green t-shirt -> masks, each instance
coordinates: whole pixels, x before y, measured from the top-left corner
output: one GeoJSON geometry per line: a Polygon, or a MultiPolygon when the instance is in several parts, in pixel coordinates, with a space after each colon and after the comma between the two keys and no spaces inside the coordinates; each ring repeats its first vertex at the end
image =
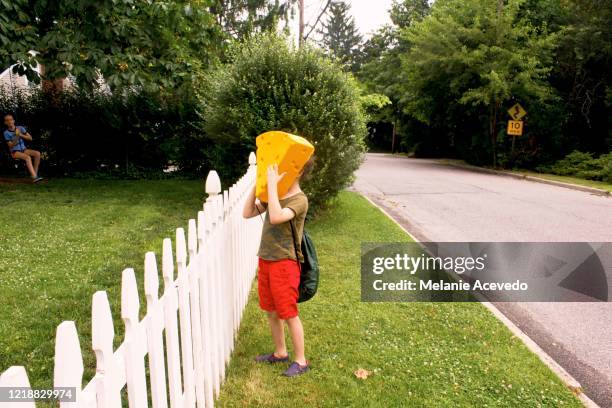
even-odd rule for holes
{"type": "Polygon", "coordinates": [[[294,242],[297,243],[297,251],[300,262],[304,260],[301,251],[301,243],[305,219],[308,208],[308,200],[303,191],[289,197],[279,200],[281,208],[289,208],[295,213],[295,217],[289,221],[281,224],[271,224],[269,217],[269,213],[266,214],[262,231],[260,247],[257,255],[264,260],[272,260],[291,259],[296,260],[294,242]],[[292,229],[290,223],[292,223],[295,236],[292,237],[292,229]]]}

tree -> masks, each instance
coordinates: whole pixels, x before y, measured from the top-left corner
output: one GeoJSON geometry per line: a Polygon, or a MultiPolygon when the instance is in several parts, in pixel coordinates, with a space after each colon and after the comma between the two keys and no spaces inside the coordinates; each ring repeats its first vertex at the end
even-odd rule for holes
{"type": "Polygon", "coordinates": [[[322,36],[321,42],[322,46],[330,56],[338,60],[346,67],[354,72],[358,69],[359,46],[362,42],[362,38],[356,26],[354,19],[350,14],[350,6],[343,1],[337,1],[331,3],[329,7],[327,20],[322,25],[320,32],[322,36]]]}
{"type": "Polygon", "coordinates": [[[240,40],[246,38],[255,33],[272,30],[276,28],[279,22],[283,22],[287,24],[292,12],[292,8],[298,0],[215,0],[211,10],[217,21],[224,31],[233,38],[240,40]]]}
{"type": "Polygon", "coordinates": [[[520,18],[519,10],[523,0],[438,0],[434,5],[430,16],[422,21],[403,30],[402,35],[410,45],[410,51],[401,56],[402,66],[406,76],[402,82],[407,112],[425,123],[429,123],[436,108],[441,104],[443,108],[455,105],[473,106],[488,122],[488,129],[493,165],[497,166],[497,152],[498,120],[504,103],[514,98],[521,97],[544,101],[552,97],[552,91],[547,81],[552,63],[552,53],[556,37],[538,30],[520,18]]]}
{"type": "MultiPolygon", "coordinates": [[[[384,26],[375,33],[364,45],[362,51],[361,68],[357,75],[368,91],[386,95],[392,103],[384,105],[373,119],[377,119],[376,122],[383,122],[391,125],[391,150],[395,151],[399,144],[396,140],[401,127],[411,127],[413,120],[403,112],[405,101],[402,91],[402,86],[401,82],[403,78],[401,56],[409,50],[409,44],[401,35],[401,30],[419,22],[428,15],[430,9],[427,0],[394,0],[390,12],[390,16],[393,24],[384,26]]],[[[379,147],[383,146],[380,140],[373,143],[379,147]]]]}
{"type": "Polygon", "coordinates": [[[146,0],[119,1],[103,0],[13,0],[3,2],[4,11],[0,20],[0,61],[4,66],[16,64],[15,72],[26,75],[33,80],[40,80],[34,69],[38,63],[44,66],[44,79],[51,80],[72,75],[80,86],[86,89],[95,88],[101,75],[112,89],[124,89],[128,87],[139,87],[151,89],[179,89],[198,75],[200,70],[216,61],[216,53],[221,43],[220,31],[208,9],[210,5],[208,0],[180,0],[169,2],[153,2],[146,0]]]}
{"type": "Polygon", "coordinates": [[[402,29],[410,26],[426,17],[430,13],[430,8],[428,0],[393,0],[390,12],[390,17],[393,23],[397,28],[402,29]]]}
{"type": "Polygon", "coordinates": [[[551,77],[551,82],[565,103],[566,111],[565,137],[566,153],[574,149],[605,153],[612,150],[612,129],[610,125],[612,104],[609,99],[612,95],[612,2],[600,0],[573,0],[560,3],[556,8],[557,19],[562,18],[560,24],[564,26],[560,33],[559,45],[555,55],[555,62],[551,77]]]}

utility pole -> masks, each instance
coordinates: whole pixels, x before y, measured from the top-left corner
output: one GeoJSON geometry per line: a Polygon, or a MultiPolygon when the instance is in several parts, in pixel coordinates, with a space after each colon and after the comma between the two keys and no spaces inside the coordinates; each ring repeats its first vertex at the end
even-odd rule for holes
{"type": "Polygon", "coordinates": [[[299,37],[298,41],[299,47],[301,47],[303,43],[304,39],[304,29],[305,25],[304,16],[304,0],[300,0],[298,1],[299,13],[299,37]]]}

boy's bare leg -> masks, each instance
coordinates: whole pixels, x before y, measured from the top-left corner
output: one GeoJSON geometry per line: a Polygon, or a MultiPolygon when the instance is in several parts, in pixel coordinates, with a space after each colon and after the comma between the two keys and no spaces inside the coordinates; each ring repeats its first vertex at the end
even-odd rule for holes
{"type": "Polygon", "coordinates": [[[285,343],[284,328],[282,320],[279,318],[276,312],[268,312],[268,316],[269,324],[271,329],[273,341],[275,346],[274,354],[278,357],[283,357],[287,356],[286,344],[285,343]]]}
{"type": "Polygon", "coordinates": [[[304,346],[304,334],[303,327],[301,321],[297,315],[296,317],[292,318],[286,320],[288,325],[292,340],[295,356],[294,361],[303,366],[306,365],[305,353],[304,346]]]}
{"type": "Polygon", "coordinates": [[[33,168],[36,175],[38,175],[38,171],[41,158],[41,155],[39,151],[28,149],[27,149],[23,152],[33,159],[33,168]]]}
{"type": "Polygon", "coordinates": [[[19,159],[25,161],[26,165],[27,168],[32,178],[36,177],[37,173],[34,169],[31,158],[30,156],[22,152],[14,152],[14,158],[19,159]]]}

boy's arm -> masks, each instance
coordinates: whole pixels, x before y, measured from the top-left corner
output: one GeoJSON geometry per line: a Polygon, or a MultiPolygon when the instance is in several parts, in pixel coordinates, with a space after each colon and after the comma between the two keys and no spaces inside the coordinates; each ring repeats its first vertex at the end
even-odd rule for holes
{"type": "Polygon", "coordinates": [[[25,140],[30,141],[32,141],[32,136],[28,133],[24,133],[20,134],[20,137],[25,140]]]}
{"type": "Polygon", "coordinates": [[[278,191],[277,186],[279,181],[284,177],[285,173],[278,175],[278,165],[275,164],[268,167],[267,171],[268,193],[268,212],[271,225],[272,224],[281,224],[294,218],[296,215],[292,209],[288,208],[281,208],[278,196],[278,191]]]}
{"type": "Polygon", "coordinates": [[[24,128],[23,130],[25,131],[21,132],[20,132],[19,136],[24,139],[28,141],[32,141],[32,137],[24,128]]]}
{"type": "Polygon", "coordinates": [[[256,202],[255,191],[255,185],[250,192],[246,200],[243,210],[243,218],[251,218],[261,214],[266,211],[265,207],[260,203],[256,202]]]}

